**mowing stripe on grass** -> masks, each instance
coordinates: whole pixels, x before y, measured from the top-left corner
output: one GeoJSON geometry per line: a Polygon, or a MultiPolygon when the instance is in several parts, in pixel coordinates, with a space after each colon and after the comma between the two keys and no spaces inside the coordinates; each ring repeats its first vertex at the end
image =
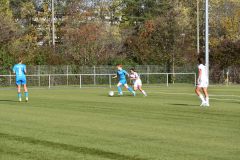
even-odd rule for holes
{"type": "Polygon", "coordinates": [[[97,156],[105,158],[120,160],[148,160],[148,159],[135,156],[131,156],[125,155],[118,153],[111,152],[105,151],[98,149],[95,148],[81,147],[67,144],[52,142],[44,140],[40,140],[29,137],[25,137],[21,136],[12,135],[4,133],[0,133],[0,137],[5,138],[9,140],[13,140],[25,143],[27,143],[35,145],[40,145],[57,149],[61,149],[73,152],[91,155],[97,156]]]}
{"type": "MultiPolygon", "coordinates": [[[[196,94],[192,94],[182,93],[174,93],[160,92],[148,92],[151,93],[158,93],[168,95],[185,95],[192,96],[196,96],[196,94]]],[[[233,101],[240,102],[240,99],[230,99],[226,98],[228,99],[224,98],[219,99],[221,98],[209,98],[211,99],[221,101],[233,101]]],[[[227,95],[211,95],[211,94],[208,96],[213,97],[223,97],[227,95]]],[[[240,96],[234,96],[236,95],[231,96],[233,95],[228,95],[228,97],[240,97],[240,96]]]]}
{"type": "MultiPolygon", "coordinates": [[[[173,95],[183,95],[192,96],[196,96],[196,94],[180,93],[163,92],[146,92],[149,93],[158,94],[173,95]]],[[[223,98],[219,99],[221,98],[211,98],[209,99],[220,101],[231,101],[240,102],[240,99],[236,99],[223,98]]],[[[238,98],[238,97],[240,98],[240,96],[234,95],[217,95],[211,94],[208,96],[213,97],[234,97],[238,98]]],[[[126,91],[125,91],[126,93],[128,92],[126,91]]],[[[117,91],[116,92],[117,94],[117,91]]]]}

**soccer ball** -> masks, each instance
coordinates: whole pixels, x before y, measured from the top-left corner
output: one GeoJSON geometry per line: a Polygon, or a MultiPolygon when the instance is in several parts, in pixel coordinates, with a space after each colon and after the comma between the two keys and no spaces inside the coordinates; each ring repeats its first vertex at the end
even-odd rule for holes
{"type": "Polygon", "coordinates": [[[114,96],[114,92],[113,91],[109,91],[109,96],[112,97],[114,96]]]}

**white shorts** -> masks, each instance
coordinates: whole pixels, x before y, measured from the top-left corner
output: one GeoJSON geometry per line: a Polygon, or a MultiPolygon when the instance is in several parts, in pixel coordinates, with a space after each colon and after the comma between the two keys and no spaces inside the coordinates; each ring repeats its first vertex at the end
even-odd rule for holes
{"type": "Polygon", "coordinates": [[[142,86],[142,81],[140,80],[136,80],[134,83],[134,87],[136,87],[137,88],[142,86]]]}
{"type": "Polygon", "coordinates": [[[203,80],[197,83],[199,84],[197,86],[200,88],[208,88],[208,84],[209,85],[207,80],[203,80]]]}

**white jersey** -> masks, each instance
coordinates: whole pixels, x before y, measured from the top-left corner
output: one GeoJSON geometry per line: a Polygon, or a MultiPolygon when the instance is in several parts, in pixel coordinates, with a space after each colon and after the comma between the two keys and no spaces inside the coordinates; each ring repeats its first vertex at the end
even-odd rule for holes
{"type": "Polygon", "coordinates": [[[129,76],[132,78],[134,78],[133,81],[134,86],[142,86],[142,82],[140,78],[140,77],[137,72],[135,72],[129,76]]]}
{"type": "Polygon", "coordinates": [[[199,71],[200,69],[201,71],[201,77],[200,77],[202,81],[206,81],[207,79],[207,69],[205,65],[201,64],[198,66],[199,71]]]}
{"type": "Polygon", "coordinates": [[[201,64],[198,66],[199,71],[200,69],[201,71],[201,77],[199,79],[198,86],[200,87],[204,87],[204,88],[208,86],[208,82],[207,69],[205,65],[201,64]]]}
{"type": "Polygon", "coordinates": [[[138,73],[135,72],[129,76],[132,78],[134,78],[133,80],[133,84],[134,83],[139,80],[140,80],[140,75],[139,77],[138,73]]]}

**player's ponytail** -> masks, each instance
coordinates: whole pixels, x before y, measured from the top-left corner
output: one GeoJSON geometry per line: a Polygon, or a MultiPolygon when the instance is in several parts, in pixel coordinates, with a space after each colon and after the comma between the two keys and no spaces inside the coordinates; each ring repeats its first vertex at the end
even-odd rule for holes
{"type": "Polygon", "coordinates": [[[18,58],[18,63],[22,63],[23,62],[21,57],[18,58]]]}
{"type": "Polygon", "coordinates": [[[199,65],[200,64],[204,64],[204,58],[203,57],[199,57],[198,60],[199,65]]]}
{"type": "Polygon", "coordinates": [[[135,70],[136,69],[132,68],[129,70],[135,72],[135,70]]]}

